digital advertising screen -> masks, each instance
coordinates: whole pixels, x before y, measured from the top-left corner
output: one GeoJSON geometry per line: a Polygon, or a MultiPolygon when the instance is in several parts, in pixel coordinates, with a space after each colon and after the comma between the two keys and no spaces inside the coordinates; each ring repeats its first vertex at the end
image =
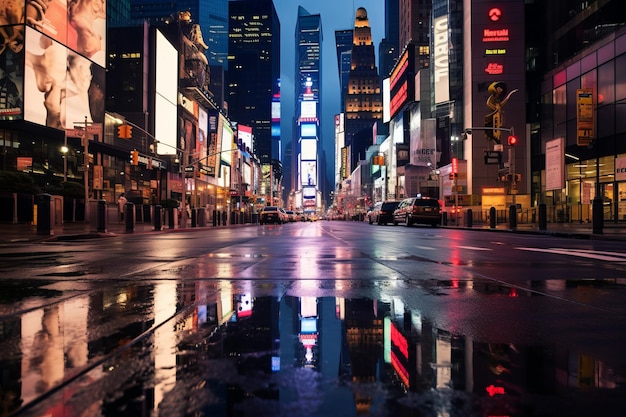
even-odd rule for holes
{"type": "Polygon", "coordinates": [[[302,123],[301,126],[301,132],[300,137],[305,138],[313,138],[317,137],[317,124],[315,123],[302,123]]]}
{"type": "Polygon", "coordinates": [[[105,76],[104,69],[52,39],[26,26],[24,82],[24,119],[31,122],[58,129],[69,129],[87,122],[103,123],[104,118],[104,84],[105,76]]]}
{"type": "Polygon", "coordinates": [[[156,32],[156,54],[155,71],[156,83],[155,106],[155,137],[159,142],[157,145],[157,153],[161,155],[175,155],[177,151],[177,129],[178,73],[178,52],[174,47],[158,29],[156,32]]]}
{"type": "Polygon", "coordinates": [[[316,166],[316,161],[301,161],[301,168],[300,173],[301,181],[301,185],[305,186],[306,185],[316,185],[316,177],[317,173],[316,166]]]}
{"type": "Polygon", "coordinates": [[[317,139],[301,139],[301,158],[299,159],[306,160],[313,160],[317,159],[317,139]]]}

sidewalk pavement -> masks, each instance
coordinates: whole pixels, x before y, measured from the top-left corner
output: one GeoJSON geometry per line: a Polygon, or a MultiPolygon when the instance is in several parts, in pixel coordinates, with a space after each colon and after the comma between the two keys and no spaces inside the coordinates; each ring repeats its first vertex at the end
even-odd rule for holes
{"type": "MultiPolygon", "coordinates": [[[[126,224],[117,222],[106,225],[105,230],[98,231],[96,226],[83,222],[71,222],[52,228],[50,234],[42,233],[35,224],[0,224],[0,244],[21,243],[33,242],[31,243],[96,238],[117,237],[135,234],[180,232],[184,231],[189,232],[228,227],[257,226],[251,223],[243,224],[213,226],[212,224],[203,227],[171,228],[167,225],[162,225],[161,230],[155,230],[153,223],[143,223],[137,222],[132,230],[127,230],[126,224]]],[[[545,230],[540,230],[537,224],[518,224],[515,229],[511,229],[509,224],[499,224],[493,229],[487,224],[475,224],[470,228],[462,225],[457,228],[481,231],[524,233],[583,239],[612,240],[626,240],[626,223],[603,222],[602,233],[594,233],[592,223],[548,223],[545,230]]],[[[457,227],[453,225],[443,226],[441,227],[453,229],[457,227]]]]}

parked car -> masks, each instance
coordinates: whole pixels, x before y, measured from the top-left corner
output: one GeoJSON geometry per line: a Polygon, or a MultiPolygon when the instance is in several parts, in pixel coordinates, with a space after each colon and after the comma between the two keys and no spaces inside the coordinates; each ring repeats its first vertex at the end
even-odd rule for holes
{"type": "Polygon", "coordinates": [[[259,223],[262,225],[271,223],[276,224],[282,224],[285,222],[285,218],[286,214],[285,214],[283,209],[276,206],[264,206],[259,214],[259,223]]]}
{"type": "Polygon", "coordinates": [[[375,223],[379,225],[385,225],[389,223],[393,223],[394,219],[394,210],[399,206],[400,201],[395,201],[392,200],[380,202],[375,204],[373,209],[368,214],[368,220],[369,224],[375,223]]]}
{"type": "Polygon", "coordinates": [[[368,221],[369,224],[373,224],[373,217],[375,212],[379,209],[382,204],[382,202],[378,202],[369,208],[365,215],[365,219],[364,220],[368,221]]]}
{"type": "Polygon", "coordinates": [[[394,226],[404,222],[406,226],[410,226],[414,224],[429,224],[434,227],[441,225],[442,219],[442,210],[440,202],[436,199],[424,197],[413,197],[402,200],[394,212],[393,217],[394,226]]]}

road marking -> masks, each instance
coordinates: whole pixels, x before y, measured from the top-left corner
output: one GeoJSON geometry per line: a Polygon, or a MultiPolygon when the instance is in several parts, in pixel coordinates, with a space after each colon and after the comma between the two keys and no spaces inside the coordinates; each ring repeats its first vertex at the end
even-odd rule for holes
{"type": "Polygon", "coordinates": [[[433,247],[421,246],[416,246],[417,249],[428,250],[435,250],[437,249],[433,247]]]}
{"type": "Polygon", "coordinates": [[[517,249],[521,250],[566,255],[605,261],[618,262],[626,262],[626,253],[600,251],[557,248],[541,248],[519,247],[517,249]]]}
{"type": "Polygon", "coordinates": [[[491,251],[494,249],[481,247],[467,246],[458,246],[458,248],[460,248],[469,250],[484,251],[491,251]]]}

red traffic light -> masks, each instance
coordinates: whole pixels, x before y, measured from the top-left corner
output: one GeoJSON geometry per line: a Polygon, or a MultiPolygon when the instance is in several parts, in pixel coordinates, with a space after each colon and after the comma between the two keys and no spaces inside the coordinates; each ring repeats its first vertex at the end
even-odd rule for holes
{"type": "Polygon", "coordinates": [[[509,136],[508,137],[508,145],[511,146],[515,146],[517,144],[518,140],[517,136],[511,135],[509,136]]]}

